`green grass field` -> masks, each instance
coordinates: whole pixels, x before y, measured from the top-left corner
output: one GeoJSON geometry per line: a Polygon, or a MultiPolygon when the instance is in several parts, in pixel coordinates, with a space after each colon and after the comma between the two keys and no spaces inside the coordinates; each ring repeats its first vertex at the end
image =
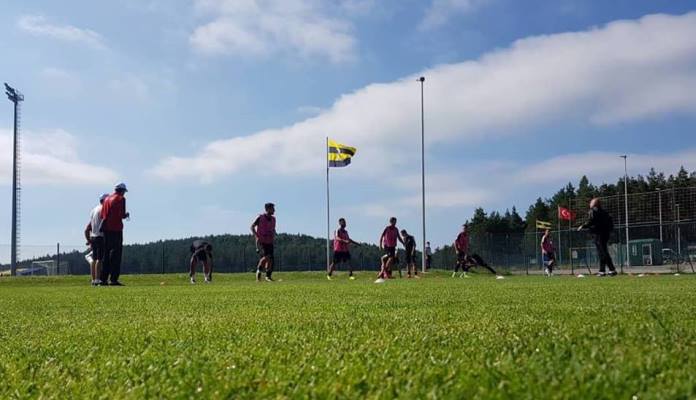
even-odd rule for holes
{"type": "Polygon", "coordinates": [[[468,279],[453,279],[439,272],[420,280],[396,280],[375,286],[372,273],[360,273],[357,281],[348,281],[344,273],[330,283],[319,273],[280,273],[275,276],[283,282],[255,284],[252,275],[216,275],[214,284],[191,286],[184,275],[125,276],[122,280],[128,287],[86,287],[86,277],[0,279],[0,398],[386,398],[486,398],[669,399],[696,398],[696,276],[591,278],[555,277],[510,277],[499,282],[484,274],[468,279]]]}

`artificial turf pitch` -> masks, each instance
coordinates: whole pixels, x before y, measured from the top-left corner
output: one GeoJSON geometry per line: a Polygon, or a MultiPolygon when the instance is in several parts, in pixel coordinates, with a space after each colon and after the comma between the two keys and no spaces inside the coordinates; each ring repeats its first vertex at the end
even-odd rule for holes
{"type": "Polygon", "coordinates": [[[216,275],[213,285],[189,285],[186,275],[122,276],[125,287],[88,287],[85,277],[0,279],[0,398],[472,398],[486,398],[669,399],[696,398],[696,275],[600,278],[545,277],[510,277],[499,281],[484,273],[469,279],[451,278],[445,273],[432,273],[420,280],[396,279],[381,285],[372,284],[374,273],[360,273],[354,282],[343,273],[329,283],[321,273],[277,273],[278,283],[255,283],[251,274],[216,275]]]}

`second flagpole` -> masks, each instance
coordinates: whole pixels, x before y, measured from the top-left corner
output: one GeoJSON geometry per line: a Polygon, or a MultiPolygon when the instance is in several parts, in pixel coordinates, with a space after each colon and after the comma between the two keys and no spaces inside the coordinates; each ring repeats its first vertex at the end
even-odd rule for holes
{"type": "Polygon", "coordinates": [[[325,149],[326,169],[326,187],[327,215],[326,226],[327,230],[326,243],[326,270],[328,274],[330,264],[330,202],[329,179],[329,166],[330,168],[329,159],[329,139],[330,138],[326,137],[325,149]]]}

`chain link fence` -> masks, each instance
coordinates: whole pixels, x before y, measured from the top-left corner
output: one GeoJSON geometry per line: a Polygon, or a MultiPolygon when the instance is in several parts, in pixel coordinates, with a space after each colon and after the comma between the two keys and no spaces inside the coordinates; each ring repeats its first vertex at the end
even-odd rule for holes
{"type": "MultiPolygon", "coordinates": [[[[613,218],[615,227],[610,243],[610,252],[616,266],[624,272],[693,272],[696,261],[696,187],[661,190],[647,193],[612,196],[601,198],[603,206],[613,218]]],[[[514,234],[471,234],[471,249],[495,268],[520,273],[534,274],[543,271],[540,249],[541,231],[514,234]]],[[[562,205],[578,215],[574,221],[563,221],[552,217],[552,234],[557,252],[558,270],[568,273],[593,272],[598,266],[597,254],[589,232],[577,232],[577,227],[585,221],[590,198],[570,199],[562,205]]],[[[190,257],[189,246],[192,238],[143,244],[126,245],[123,252],[122,273],[130,274],[187,272],[190,257]]],[[[18,275],[89,274],[89,266],[85,258],[87,250],[85,245],[60,244],[40,246],[22,244],[18,275]]],[[[325,240],[299,235],[280,235],[275,251],[275,271],[324,271],[326,266],[325,240]]],[[[213,244],[213,263],[215,272],[250,272],[255,270],[258,257],[251,237],[245,236],[204,238],[213,244]]],[[[364,245],[352,249],[352,263],[355,270],[378,270],[381,252],[375,245],[364,245]]],[[[457,257],[449,245],[434,251],[431,267],[439,269],[453,269],[457,257]]],[[[9,245],[0,245],[0,275],[9,275],[9,245]]],[[[399,259],[405,259],[401,250],[399,259]]]]}
{"type": "MultiPolygon", "coordinates": [[[[601,198],[602,206],[613,218],[615,227],[609,245],[610,253],[617,268],[627,273],[660,272],[693,272],[696,261],[696,188],[678,188],[625,196],[619,195],[601,198]]],[[[479,254],[491,265],[515,272],[532,273],[541,273],[543,269],[540,246],[540,242],[543,232],[539,230],[516,234],[471,234],[471,251],[479,254]]],[[[567,273],[590,272],[598,269],[598,256],[591,236],[587,231],[578,232],[577,228],[585,222],[590,198],[569,199],[564,205],[577,215],[574,221],[559,220],[558,216],[552,219],[552,236],[555,244],[559,269],[567,273]]],[[[457,257],[451,247],[445,247],[435,253],[433,261],[435,268],[452,269],[457,257]]]]}

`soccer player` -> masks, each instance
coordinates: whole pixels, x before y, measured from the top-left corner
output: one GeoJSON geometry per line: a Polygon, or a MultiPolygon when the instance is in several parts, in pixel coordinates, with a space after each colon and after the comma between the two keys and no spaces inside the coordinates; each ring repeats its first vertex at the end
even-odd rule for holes
{"type": "Polygon", "coordinates": [[[461,276],[467,276],[465,268],[466,267],[467,255],[469,244],[469,240],[468,225],[464,224],[461,231],[456,238],[453,245],[456,255],[456,259],[455,268],[452,277],[454,278],[459,270],[460,266],[463,272],[461,276]]]}
{"type": "Polygon", "coordinates": [[[346,220],[343,218],[338,219],[339,227],[334,233],[334,239],[333,244],[334,252],[332,261],[327,272],[327,279],[332,281],[332,275],[335,270],[337,265],[343,263],[347,263],[349,272],[349,279],[354,280],[355,278],[353,272],[351,260],[350,249],[350,244],[360,245],[351,239],[346,228],[346,220]]]}
{"type": "Polygon", "coordinates": [[[123,286],[119,280],[121,266],[123,243],[123,220],[129,218],[129,214],[126,210],[126,204],[125,193],[128,191],[125,183],[118,183],[114,189],[114,193],[109,196],[104,200],[100,214],[103,221],[101,227],[104,234],[105,247],[104,260],[102,264],[101,279],[103,285],[110,279],[109,286],[123,286]]]}
{"type": "Polygon", "coordinates": [[[382,283],[391,277],[391,269],[396,257],[397,240],[403,244],[403,241],[396,226],[397,220],[395,217],[391,217],[389,221],[389,225],[385,228],[379,240],[380,248],[386,252],[381,258],[380,272],[375,283],[382,283]]]}
{"type": "Polygon", "coordinates": [[[613,221],[610,215],[601,206],[600,198],[593,198],[589,204],[590,209],[588,215],[588,221],[580,226],[577,231],[587,229],[594,235],[594,241],[600,261],[600,269],[596,276],[603,277],[607,275],[606,268],[609,268],[608,276],[615,276],[617,273],[608,250],[608,243],[612,231],[614,227],[613,221]]]}
{"type": "Polygon", "coordinates": [[[411,235],[404,229],[402,229],[401,232],[405,249],[405,260],[407,271],[407,278],[416,277],[414,278],[419,278],[417,268],[415,263],[416,261],[416,242],[415,238],[411,235]]]}
{"type": "Polygon", "coordinates": [[[274,240],[276,233],[276,228],[275,207],[273,203],[265,203],[265,213],[258,216],[251,225],[251,231],[255,238],[257,245],[257,249],[262,254],[257,266],[256,277],[257,281],[261,281],[262,271],[265,271],[265,280],[269,282],[273,281],[272,276],[274,261],[274,240]],[[262,247],[259,250],[258,246],[262,247]]]}
{"type": "Polygon", "coordinates": [[[90,220],[86,226],[84,233],[87,244],[91,250],[91,259],[90,263],[91,283],[92,286],[101,286],[102,282],[100,278],[100,271],[104,257],[104,252],[105,248],[104,237],[101,226],[103,222],[101,215],[104,200],[110,195],[104,194],[99,197],[99,204],[93,208],[90,214],[90,220]]]}
{"type": "Polygon", "coordinates": [[[544,234],[541,240],[541,247],[543,262],[545,266],[545,276],[553,276],[553,269],[556,265],[555,248],[551,237],[551,233],[550,229],[546,229],[544,234]]]}
{"type": "Polygon", "coordinates": [[[203,264],[205,280],[205,283],[211,283],[212,279],[212,245],[206,241],[202,240],[194,240],[190,247],[191,254],[190,265],[190,280],[191,284],[195,284],[196,267],[199,261],[203,264]]]}
{"type": "Polygon", "coordinates": [[[457,259],[452,277],[456,277],[457,270],[461,267],[462,271],[461,277],[468,277],[467,273],[470,268],[478,266],[488,269],[492,274],[496,275],[496,279],[504,279],[503,275],[498,275],[496,271],[491,267],[477,254],[469,254],[469,241],[468,224],[464,224],[454,243],[457,259]]]}

